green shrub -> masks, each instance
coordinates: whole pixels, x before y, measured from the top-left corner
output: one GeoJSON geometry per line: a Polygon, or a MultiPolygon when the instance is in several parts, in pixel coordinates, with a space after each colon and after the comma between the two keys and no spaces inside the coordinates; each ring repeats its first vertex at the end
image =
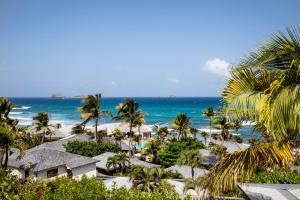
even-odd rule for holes
{"type": "Polygon", "coordinates": [[[6,170],[0,169],[0,199],[7,200],[13,200],[18,199],[18,195],[17,187],[16,187],[18,183],[17,182],[10,174],[9,176],[10,171],[8,170],[6,170]]]}
{"type": "Polygon", "coordinates": [[[204,144],[196,139],[187,138],[187,139],[179,141],[178,141],[174,139],[167,143],[158,153],[159,163],[166,167],[167,167],[171,166],[175,164],[178,158],[182,151],[189,149],[200,149],[205,148],[204,144]]]}
{"type": "Polygon", "coordinates": [[[296,172],[290,171],[281,171],[277,170],[273,172],[261,171],[263,172],[257,172],[249,181],[249,182],[256,183],[260,183],[279,184],[300,184],[300,174],[296,172]]]}
{"type": "Polygon", "coordinates": [[[72,142],[68,142],[65,146],[67,152],[85,156],[93,157],[97,155],[101,154],[105,152],[116,152],[116,153],[120,151],[120,149],[115,143],[107,142],[82,141],[70,141],[72,142]]]}

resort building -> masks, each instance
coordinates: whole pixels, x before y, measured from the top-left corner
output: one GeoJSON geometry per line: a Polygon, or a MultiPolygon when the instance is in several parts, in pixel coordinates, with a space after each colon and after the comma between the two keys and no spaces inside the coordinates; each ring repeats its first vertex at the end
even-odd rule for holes
{"type": "MultiPolygon", "coordinates": [[[[107,131],[107,135],[109,136],[113,135],[113,132],[117,129],[119,129],[121,133],[125,135],[126,134],[130,132],[130,128],[129,123],[125,123],[124,122],[120,123],[110,123],[104,124],[99,126],[99,130],[105,130],[107,131]]],[[[140,134],[142,139],[151,138],[152,134],[152,130],[151,126],[147,125],[143,125],[139,127],[133,127],[132,130],[136,136],[140,134]]]]}
{"type": "Polygon", "coordinates": [[[248,184],[242,183],[244,184],[238,184],[238,185],[240,189],[244,194],[246,199],[249,200],[299,200],[300,196],[300,184],[266,184],[246,183],[248,184]]]}
{"type": "Polygon", "coordinates": [[[21,159],[17,159],[19,155],[19,151],[12,152],[8,159],[8,167],[12,170],[12,174],[16,175],[19,179],[24,180],[29,176],[31,176],[36,179],[45,179],[60,176],[66,176],[71,178],[80,179],[84,174],[88,177],[96,176],[96,162],[98,161],[88,157],[73,154],[65,152],[44,147],[40,147],[38,148],[34,148],[26,151],[24,155],[21,159]]]}
{"type": "MultiPolygon", "coordinates": [[[[175,173],[176,173],[176,172],[182,175],[185,179],[189,178],[190,180],[192,177],[191,168],[190,166],[182,165],[176,165],[172,166],[166,169],[171,171],[175,173]]],[[[194,168],[194,178],[197,178],[202,176],[206,174],[207,172],[208,174],[208,170],[199,168],[194,168]]]]}

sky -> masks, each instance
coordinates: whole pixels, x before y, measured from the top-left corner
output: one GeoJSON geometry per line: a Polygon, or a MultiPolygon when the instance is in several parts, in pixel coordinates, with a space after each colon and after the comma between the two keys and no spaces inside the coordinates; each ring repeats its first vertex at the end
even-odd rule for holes
{"type": "Polygon", "coordinates": [[[171,95],[180,96],[220,96],[229,74],[230,67],[236,64],[252,50],[256,48],[272,34],[281,31],[290,26],[299,26],[300,18],[300,0],[294,0],[199,0],[195,1],[189,0],[118,0],[94,0],[81,1],[73,0],[25,0],[0,0],[0,96],[17,97],[48,97],[54,93],[60,92],[67,96],[100,93],[107,97],[166,97],[171,95]]]}

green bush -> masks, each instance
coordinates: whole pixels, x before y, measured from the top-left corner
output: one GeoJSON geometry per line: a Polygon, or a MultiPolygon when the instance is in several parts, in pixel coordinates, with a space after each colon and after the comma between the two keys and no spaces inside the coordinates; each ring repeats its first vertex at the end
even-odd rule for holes
{"type": "Polygon", "coordinates": [[[300,184],[300,174],[296,172],[290,171],[281,171],[275,170],[277,171],[271,172],[264,171],[258,172],[251,178],[249,182],[256,183],[260,183],[279,184],[300,184]]]}
{"type": "Polygon", "coordinates": [[[106,152],[116,152],[116,153],[120,151],[120,149],[115,143],[107,142],[82,141],[70,141],[72,142],[68,142],[65,146],[67,152],[85,156],[93,157],[103,153],[106,152]]]}
{"type": "Polygon", "coordinates": [[[158,152],[158,156],[160,164],[166,167],[167,167],[171,166],[175,164],[178,158],[182,151],[189,149],[201,149],[205,148],[204,144],[196,139],[187,138],[187,139],[179,141],[178,141],[175,139],[174,139],[169,142],[158,152]]]}
{"type": "Polygon", "coordinates": [[[8,174],[11,172],[6,170],[0,169],[0,199],[3,200],[1,199],[13,200],[18,199],[18,195],[17,186],[17,181],[15,181],[13,177],[8,174]]]}
{"type": "MultiPolygon", "coordinates": [[[[97,180],[94,178],[88,178],[84,177],[80,180],[72,180],[65,177],[61,177],[49,182],[35,181],[37,182],[27,183],[23,185],[20,184],[18,193],[8,193],[8,195],[12,194],[16,194],[15,199],[34,200],[100,200],[132,200],[130,199],[139,200],[179,200],[179,196],[176,192],[173,186],[172,186],[165,181],[162,181],[160,185],[155,188],[153,192],[149,193],[147,192],[143,192],[135,188],[129,190],[123,187],[118,188],[116,187],[111,191],[109,191],[101,180],[97,180]]],[[[1,199],[5,200],[8,198],[3,198],[1,199]]]]}

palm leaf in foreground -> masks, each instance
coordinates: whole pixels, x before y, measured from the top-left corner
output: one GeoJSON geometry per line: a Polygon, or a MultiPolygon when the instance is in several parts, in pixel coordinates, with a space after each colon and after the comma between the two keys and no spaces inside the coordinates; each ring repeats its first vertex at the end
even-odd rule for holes
{"type": "Polygon", "coordinates": [[[213,167],[208,174],[203,177],[203,180],[200,185],[204,188],[208,189],[212,194],[219,195],[227,191],[233,190],[236,186],[237,182],[247,180],[252,176],[258,166],[269,168],[267,167],[285,167],[289,165],[293,160],[291,148],[289,144],[281,144],[277,142],[266,143],[264,142],[250,147],[244,150],[237,151],[233,153],[228,154],[213,167]]]}

